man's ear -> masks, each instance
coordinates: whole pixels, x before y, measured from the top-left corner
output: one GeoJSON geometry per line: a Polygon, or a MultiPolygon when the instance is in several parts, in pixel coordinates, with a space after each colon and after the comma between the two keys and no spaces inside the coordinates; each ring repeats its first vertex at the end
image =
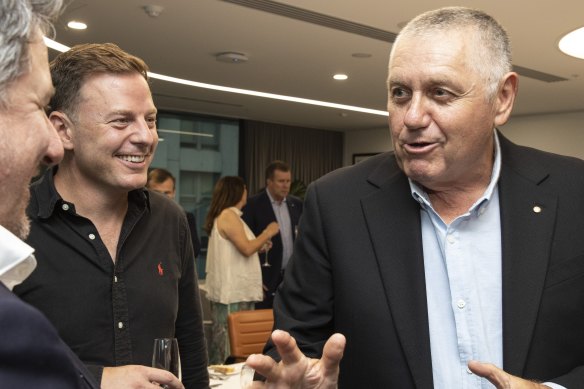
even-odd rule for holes
{"type": "Polygon", "coordinates": [[[495,126],[500,126],[507,122],[512,110],[514,102],[518,89],[518,75],[514,72],[510,72],[505,75],[504,79],[495,99],[496,107],[495,118],[494,122],[495,126]]]}
{"type": "Polygon", "coordinates": [[[53,126],[56,130],[60,138],[62,143],[65,150],[72,150],[74,145],[73,140],[73,124],[68,115],[60,111],[54,111],[49,114],[49,119],[53,126]]]}

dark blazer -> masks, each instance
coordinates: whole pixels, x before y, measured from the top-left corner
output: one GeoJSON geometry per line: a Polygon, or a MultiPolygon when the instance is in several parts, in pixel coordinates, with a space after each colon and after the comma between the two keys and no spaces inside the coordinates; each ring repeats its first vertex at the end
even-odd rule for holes
{"type": "Polygon", "coordinates": [[[200,241],[198,235],[196,220],[194,213],[185,211],[191,236],[192,245],[193,245],[194,256],[195,260],[196,260],[201,250],[201,246],[200,241]]]}
{"type": "MultiPolygon", "coordinates": [[[[308,191],[298,239],[282,285],[274,303],[276,327],[290,331],[303,351],[309,355],[319,357],[325,340],[334,332],[346,334],[347,344],[341,366],[339,388],[433,388],[419,204],[412,198],[407,178],[398,167],[392,152],[368,159],[357,165],[335,171],[312,184],[308,191]]],[[[584,388],[584,162],[578,159],[559,156],[512,144],[501,135],[502,165],[499,186],[502,237],[503,331],[503,368],[511,374],[531,379],[555,382],[569,388],[584,388]]],[[[271,345],[265,350],[274,355],[271,345]]]]}
{"type": "Polygon", "coordinates": [[[0,387],[5,388],[65,389],[76,388],[99,389],[98,385],[82,363],[68,347],[62,342],[54,328],[39,310],[23,302],[0,282],[0,387]]]}
{"type": "MultiPolygon", "coordinates": [[[[249,198],[246,205],[242,210],[243,213],[242,218],[257,237],[271,222],[277,221],[274,211],[266,190],[264,190],[259,193],[249,198]]],[[[283,249],[281,236],[278,234],[271,239],[273,245],[268,254],[269,263],[273,266],[269,267],[262,267],[262,277],[264,285],[267,287],[268,291],[264,293],[264,301],[260,303],[256,304],[256,308],[272,308],[273,301],[273,297],[278,286],[281,282],[282,258],[283,249]]],[[[303,205],[302,200],[289,194],[286,199],[292,225],[291,228],[293,239],[295,239],[295,231],[302,213],[303,205]]],[[[264,254],[259,254],[260,262],[264,262],[264,254]]]]}

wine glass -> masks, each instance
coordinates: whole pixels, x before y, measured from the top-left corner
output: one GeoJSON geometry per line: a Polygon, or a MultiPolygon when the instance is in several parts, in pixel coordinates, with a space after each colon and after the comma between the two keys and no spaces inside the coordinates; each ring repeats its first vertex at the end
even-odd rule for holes
{"type": "MultiPolygon", "coordinates": [[[[173,374],[181,381],[181,367],[178,343],[176,338],[158,338],[154,340],[154,347],[152,361],[152,367],[169,371],[173,374]]],[[[167,385],[162,387],[167,388],[167,385]]]]}
{"type": "Polygon", "coordinates": [[[251,386],[253,382],[254,374],[255,374],[255,370],[249,366],[245,364],[243,364],[241,368],[240,377],[240,385],[241,389],[246,389],[251,386]]]}
{"type": "Polygon", "coordinates": [[[268,254],[270,247],[269,243],[266,243],[264,246],[264,261],[262,265],[264,267],[271,267],[271,265],[268,260],[268,254]]]}

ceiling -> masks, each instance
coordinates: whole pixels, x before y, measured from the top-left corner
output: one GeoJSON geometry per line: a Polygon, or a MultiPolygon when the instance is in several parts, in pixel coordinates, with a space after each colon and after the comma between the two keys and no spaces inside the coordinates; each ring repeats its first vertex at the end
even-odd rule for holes
{"type": "MultiPolygon", "coordinates": [[[[343,0],[169,0],[72,0],[57,24],[56,40],[68,46],[89,42],[114,42],[127,51],[144,59],[153,72],[199,82],[324,101],[385,111],[386,99],[385,81],[388,55],[392,38],[409,19],[424,11],[452,4],[446,1],[343,0]],[[249,59],[246,63],[235,64],[216,61],[216,54],[231,51],[245,53],[249,59]],[[66,24],[71,18],[88,23],[88,29],[82,31],[67,29],[66,24]],[[159,17],[148,16],[142,7],[150,4],[163,6],[159,17]],[[332,75],[338,72],[349,74],[346,81],[334,81],[332,75]],[[371,54],[370,58],[354,58],[355,53],[371,54]]],[[[584,0],[516,2],[508,1],[476,0],[458,2],[458,4],[482,9],[496,18],[509,32],[513,45],[513,62],[522,74],[514,115],[584,111],[584,61],[563,55],[557,47],[557,42],[564,34],[584,25],[584,0]],[[552,82],[537,80],[543,75],[533,71],[564,80],[552,82]]],[[[198,88],[152,79],[152,89],[158,109],[190,112],[216,116],[246,119],[331,130],[355,130],[386,127],[387,117],[334,108],[327,108],[198,88]]]]}

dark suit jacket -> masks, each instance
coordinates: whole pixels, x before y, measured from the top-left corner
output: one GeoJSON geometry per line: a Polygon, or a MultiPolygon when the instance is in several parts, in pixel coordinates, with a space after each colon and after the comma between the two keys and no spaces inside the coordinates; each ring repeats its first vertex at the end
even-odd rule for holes
{"type": "MultiPolygon", "coordinates": [[[[257,237],[271,222],[277,221],[272,205],[267,193],[264,189],[263,191],[249,198],[246,205],[242,210],[243,213],[242,218],[257,237]]],[[[283,249],[281,236],[278,234],[271,239],[273,245],[268,254],[269,263],[273,266],[269,267],[262,267],[262,276],[264,285],[268,288],[263,303],[256,304],[256,308],[272,308],[273,298],[275,292],[281,281],[282,257],[283,249]]],[[[299,198],[289,195],[286,199],[292,225],[291,230],[295,240],[295,229],[298,224],[302,212],[303,204],[299,198]]],[[[260,254],[260,261],[264,262],[264,254],[260,254]]]]}
{"type": "Polygon", "coordinates": [[[198,235],[196,220],[194,213],[185,211],[191,235],[191,239],[193,247],[194,255],[195,260],[196,260],[201,250],[201,246],[200,241],[198,235]]]}
{"type": "MultiPolygon", "coordinates": [[[[420,220],[420,206],[411,196],[407,179],[398,167],[392,152],[369,159],[355,166],[338,170],[320,179],[309,188],[294,254],[274,304],[276,327],[290,331],[303,351],[312,356],[320,356],[324,342],[335,331],[347,336],[347,345],[341,367],[339,388],[432,388],[433,384],[420,220]]],[[[571,389],[584,387],[584,236],[584,162],[574,158],[562,157],[515,145],[501,136],[502,166],[499,187],[502,238],[503,330],[504,369],[513,375],[561,384],[571,389]],[[533,211],[538,205],[542,212],[533,211]]],[[[271,356],[275,354],[270,344],[266,346],[271,356]]]]}
{"type": "Polygon", "coordinates": [[[23,302],[0,282],[0,387],[5,388],[65,389],[78,388],[99,389],[98,385],[82,363],[68,347],[62,342],[54,328],[39,310],[23,302]]]}

